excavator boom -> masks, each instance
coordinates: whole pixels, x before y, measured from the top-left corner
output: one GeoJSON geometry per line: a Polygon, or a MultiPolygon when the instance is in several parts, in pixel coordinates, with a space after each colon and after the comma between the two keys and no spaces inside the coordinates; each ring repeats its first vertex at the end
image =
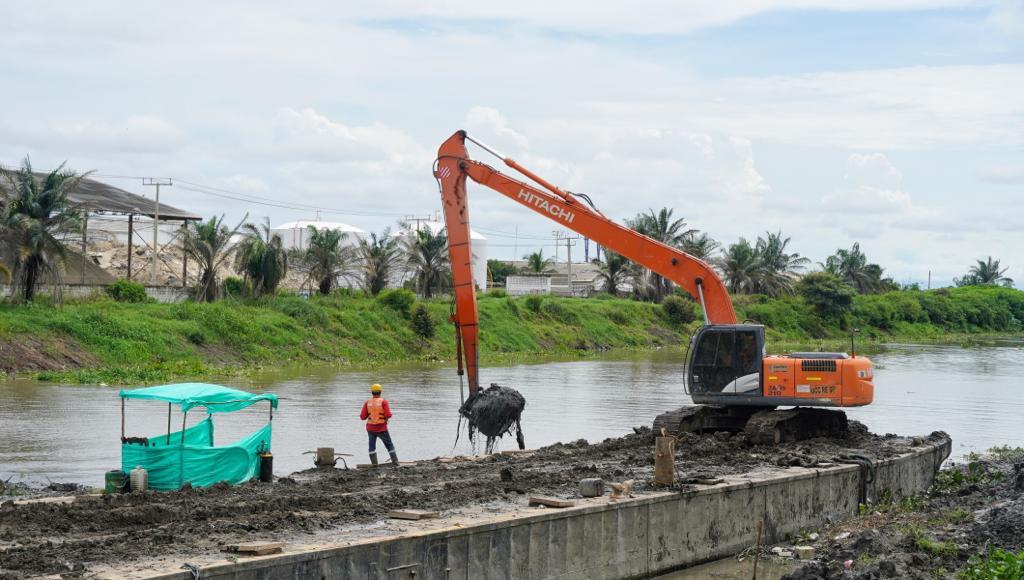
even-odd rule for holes
{"type": "MultiPolygon", "coordinates": [[[[468,136],[464,131],[457,131],[441,145],[434,170],[441,192],[450,253],[455,299],[454,321],[463,357],[459,368],[464,364],[471,396],[479,390],[478,345],[478,313],[471,266],[470,221],[466,187],[467,178],[487,187],[577,233],[676,283],[701,304],[708,324],[735,324],[737,320],[730,297],[722,281],[708,264],[694,257],[615,222],[585,204],[577,197],[550,184],[509,158],[501,157],[505,164],[537,183],[540,187],[510,177],[483,163],[470,159],[466,147],[468,136]]],[[[494,151],[481,144],[485,149],[497,155],[494,151]]]]}

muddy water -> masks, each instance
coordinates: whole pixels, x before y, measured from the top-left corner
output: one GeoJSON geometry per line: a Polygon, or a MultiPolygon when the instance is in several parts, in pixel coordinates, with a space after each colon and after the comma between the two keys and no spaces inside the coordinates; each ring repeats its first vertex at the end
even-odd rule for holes
{"type": "MultiPolygon", "coordinates": [[[[266,389],[284,398],[274,420],[275,473],[284,474],[311,466],[313,457],[302,453],[324,445],[355,455],[350,461],[366,462],[366,435],[357,415],[370,383],[382,383],[396,413],[390,429],[403,460],[474,451],[464,435],[455,446],[459,387],[452,368],[434,366],[406,366],[374,371],[340,370],[328,368],[293,369],[249,379],[224,379],[221,383],[249,390],[266,389]]],[[[942,429],[954,436],[954,456],[1004,443],[1024,445],[1024,394],[1019,378],[1024,362],[1024,341],[1008,341],[977,347],[892,345],[872,357],[877,364],[875,404],[850,413],[878,433],[923,434],[942,429]]],[[[528,447],[581,438],[597,440],[627,432],[633,426],[648,425],[656,414],[689,402],[682,389],[681,353],[676,349],[642,353],[614,354],[573,362],[549,362],[483,369],[483,380],[517,387],[528,399],[523,421],[528,447]]],[[[0,385],[0,479],[72,481],[100,486],[104,471],[119,466],[120,407],[116,388],[97,386],[65,386],[16,379],[0,385]]],[[[167,406],[134,400],[127,405],[127,435],[152,436],[167,431],[167,406]]],[[[215,417],[217,443],[234,441],[267,421],[266,407],[257,406],[241,412],[215,417]]],[[[180,429],[181,414],[172,414],[173,429],[180,429]]],[[[201,419],[199,412],[189,415],[189,425],[201,419]]]]}

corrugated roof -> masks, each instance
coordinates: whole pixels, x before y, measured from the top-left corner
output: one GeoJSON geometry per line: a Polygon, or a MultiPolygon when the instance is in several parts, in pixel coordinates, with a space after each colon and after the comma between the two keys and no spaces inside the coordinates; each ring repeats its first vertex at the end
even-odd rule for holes
{"type": "MultiPolygon", "coordinates": [[[[102,212],[127,215],[132,214],[154,217],[156,207],[154,200],[127,191],[102,182],[87,178],[80,181],[78,185],[69,192],[69,198],[73,203],[83,205],[91,212],[102,212]]],[[[200,220],[202,217],[187,211],[162,203],[159,208],[160,220],[200,220]]],[[[45,178],[46,174],[42,173],[34,173],[39,180],[45,178]]]]}

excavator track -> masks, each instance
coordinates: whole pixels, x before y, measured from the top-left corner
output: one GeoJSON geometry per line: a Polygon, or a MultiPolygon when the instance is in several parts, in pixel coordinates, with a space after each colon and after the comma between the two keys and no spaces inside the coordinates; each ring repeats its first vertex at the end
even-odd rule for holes
{"type": "Polygon", "coordinates": [[[777,410],[771,408],[742,406],[728,407],[694,405],[661,414],[655,418],[653,426],[655,432],[661,432],[662,427],[670,434],[713,432],[717,431],[744,432],[752,443],[770,445],[825,436],[841,436],[847,432],[848,421],[845,412],[823,409],[798,407],[793,409],[777,410]]]}

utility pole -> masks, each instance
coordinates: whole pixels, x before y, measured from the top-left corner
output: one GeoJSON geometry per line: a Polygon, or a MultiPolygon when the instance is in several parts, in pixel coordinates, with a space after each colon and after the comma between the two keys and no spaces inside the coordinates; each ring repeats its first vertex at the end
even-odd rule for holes
{"type": "Polygon", "coordinates": [[[150,178],[143,178],[143,186],[155,186],[155,208],[153,217],[154,229],[153,234],[151,267],[152,267],[150,282],[150,286],[156,286],[157,282],[158,250],[158,238],[160,202],[160,188],[162,185],[173,186],[172,179],[150,178]]]}
{"type": "Polygon", "coordinates": [[[579,236],[568,236],[561,230],[552,232],[555,239],[556,253],[556,261],[557,263],[558,248],[564,240],[567,251],[567,283],[569,295],[573,296],[572,287],[573,280],[572,275],[572,262],[571,249],[580,238],[579,236]]]}
{"type": "Polygon", "coordinates": [[[931,288],[931,270],[928,270],[928,276],[927,289],[930,290],[931,288]]]}

